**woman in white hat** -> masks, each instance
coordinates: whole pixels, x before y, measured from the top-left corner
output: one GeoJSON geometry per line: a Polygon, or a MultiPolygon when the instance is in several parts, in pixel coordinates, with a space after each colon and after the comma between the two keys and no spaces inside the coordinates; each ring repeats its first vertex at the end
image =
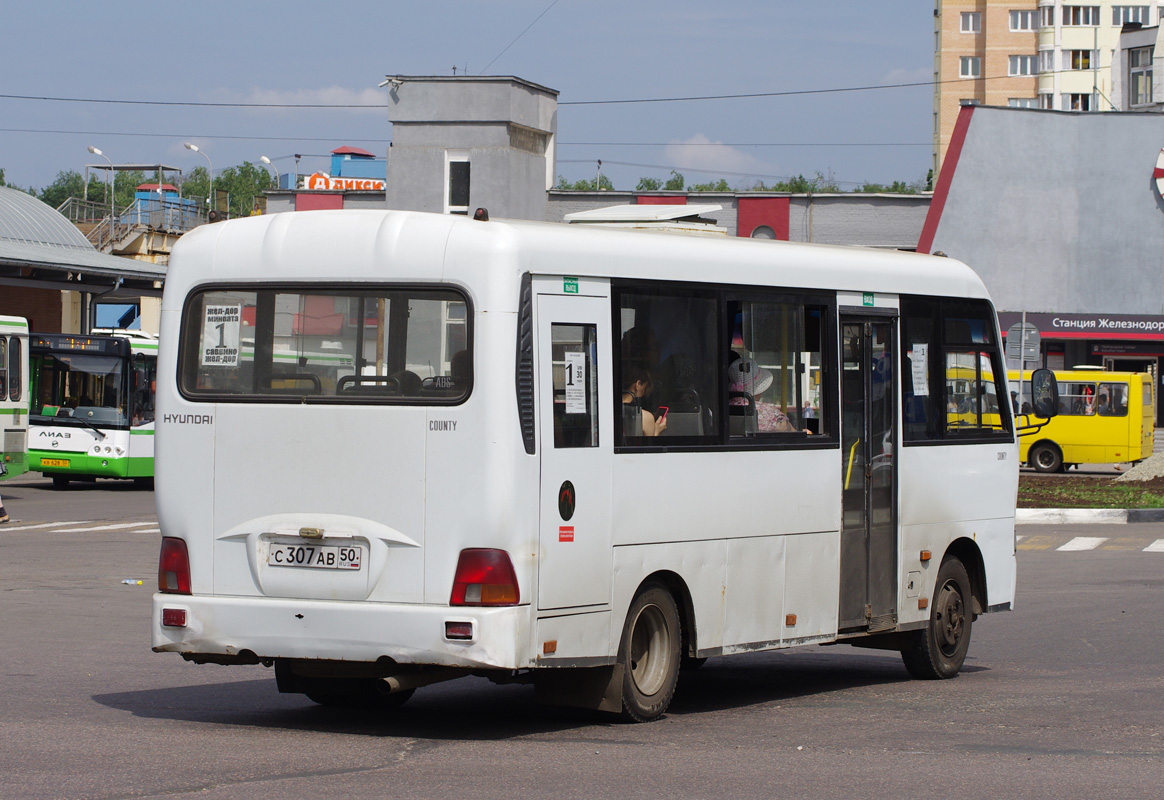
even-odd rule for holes
{"type": "MultiPolygon", "coordinates": [[[[795,432],[796,430],[783,410],[776,404],[763,401],[760,397],[774,384],[774,377],[771,372],[761,367],[752,358],[742,358],[730,364],[728,372],[729,390],[734,393],[745,393],[752,396],[756,410],[757,432],[795,432]]],[[[747,399],[743,397],[734,397],[728,402],[732,405],[747,405],[747,399]]]]}

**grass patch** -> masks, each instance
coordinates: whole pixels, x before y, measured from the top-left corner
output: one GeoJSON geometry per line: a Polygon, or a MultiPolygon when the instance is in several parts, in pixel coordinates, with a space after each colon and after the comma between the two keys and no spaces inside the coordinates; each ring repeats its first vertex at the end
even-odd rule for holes
{"type": "Polygon", "coordinates": [[[1119,509],[1154,508],[1164,508],[1164,478],[1158,478],[1148,481],[1117,481],[1112,477],[1086,477],[1069,474],[1051,475],[1021,473],[1019,483],[1018,508],[1115,508],[1119,509]]]}

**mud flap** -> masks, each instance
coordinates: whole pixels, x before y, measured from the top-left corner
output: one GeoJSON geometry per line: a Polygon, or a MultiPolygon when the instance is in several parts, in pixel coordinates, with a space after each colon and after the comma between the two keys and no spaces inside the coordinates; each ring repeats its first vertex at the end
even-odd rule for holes
{"type": "Polygon", "coordinates": [[[625,671],[621,664],[607,666],[588,668],[547,668],[536,670],[534,674],[535,695],[538,702],[543,704],[581,708],[616,713],[622,712],[622,689],[625,671]]]}

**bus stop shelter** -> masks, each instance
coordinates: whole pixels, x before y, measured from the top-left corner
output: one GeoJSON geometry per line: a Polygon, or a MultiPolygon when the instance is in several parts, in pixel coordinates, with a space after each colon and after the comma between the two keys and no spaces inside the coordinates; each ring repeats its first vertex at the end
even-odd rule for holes
{"type": "Polygon", "coordinates": [[[145,296],[160,297],[166,268],[153,263],[109,255],[97,251],[82,232],[55,209],[29,194],[7,187],[0,187],[0,287],[8,286],[80,292],[82,299],[82,333],[89,332],[92,303],[99,298],[124,298],[128,300],[145,296]]]}

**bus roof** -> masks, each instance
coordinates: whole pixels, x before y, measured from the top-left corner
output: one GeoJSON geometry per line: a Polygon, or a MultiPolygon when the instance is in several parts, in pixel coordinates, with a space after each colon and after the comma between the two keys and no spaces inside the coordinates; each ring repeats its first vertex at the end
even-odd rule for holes
{"type": "Polygon", "coordinates": [[[202,226],[183,237],[174,248],[166,288],[183,297],[193,285],[217,282],[348,280],[357,281],[447,281],[471,285],[487,276],[515,283],[523,272],[596,278],[652,279],[845,291],[988,298],[984,284],[968,266],[954,259],[900,251],[724,237],[646,236],[638,232],[585,225],[509,220],[476,221],[465,216],[406,211],[342,210],[267,215],[202,226]],[[200,261],[208,266],[189,271],[189,264],[200,261]]]}
{"type": "Polygon", "coordinates": [[[6,315],[0,315],[0,333],[11,335],[23,334],[27,335],[29,332],[29,328],[27,319],[23,317],[6,315]]]}

